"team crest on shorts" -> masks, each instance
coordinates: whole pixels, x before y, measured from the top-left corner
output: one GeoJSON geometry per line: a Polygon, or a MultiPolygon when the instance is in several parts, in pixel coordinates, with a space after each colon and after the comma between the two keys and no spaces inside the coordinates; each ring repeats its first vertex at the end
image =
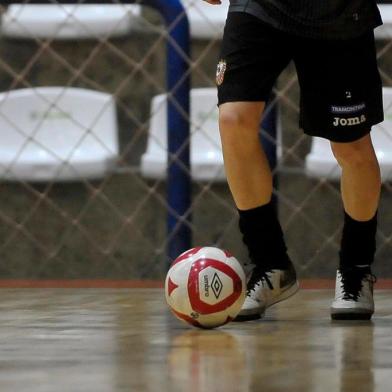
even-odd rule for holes
{"type": "Polygon", "coordinates": [[[223,83],[225,71],[226,71],[226,66],[227,68],[226,61],[224,60],[220,60],[217,66],[216,75],[216,84],[219,86],[223,83]]]}

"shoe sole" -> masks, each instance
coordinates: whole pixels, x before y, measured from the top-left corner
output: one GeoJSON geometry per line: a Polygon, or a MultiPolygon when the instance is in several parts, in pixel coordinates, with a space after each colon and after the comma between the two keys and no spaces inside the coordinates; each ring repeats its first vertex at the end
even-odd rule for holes
{"type": "Polygon", "coordinates": [[[256,314],[242,315],[238,315],[232,320],[235,322],[240,322],[256,320],[261,319],[264,314],[265,313],[260,314],[258,313],[256,314]]]}
{"type": "Polygon", "coordinates": [[[361,311],[351,312],[344,311],[331,309],[331,319],[334,320],[370,320],[374,312],[370,312],[365,310],[361,311]]]}
{"type": "MultiPolygon", "coordinates": [[[[278,303],[287,299],[295,294],[296,294],[299,289],[299,284],[297,280],[294,284],[281,293],[281,295],[273,302],[269,304],[266,308],[266,309],[278,303]]],[[[239,322],[257,320],[261,318],[265,314],[263,313],[254,313],[256,314],[238,315],[236,316],[233,321],[237,321],[239,322]]]]}

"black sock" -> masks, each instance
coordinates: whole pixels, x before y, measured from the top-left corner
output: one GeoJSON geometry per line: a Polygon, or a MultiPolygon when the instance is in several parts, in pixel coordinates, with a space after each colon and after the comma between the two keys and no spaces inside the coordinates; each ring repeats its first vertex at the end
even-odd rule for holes
{"type": "Polygon", "coordinates": [[[346,213],[344,213],[344,225],[342,234],[340,256],[340,267],[341,269],[357,267],[367,269],[367,272],[370,272],[370,267],[374,260],[374,256],[376,248],[377,215],[377,212],[374,217],[368,221],[357,221],[352,218],[346,213]]]}
{"type": "Polygon", "coordinates": [[[247,247],[249,252],[249,256],[252,262],[258,265],[261,265],[267,269],[276,268],[283,269],[287,268],[291,261],[288,256],[282,230],[278,219],[276,210],[271,201],[269,204],[248,210],[239,210],[239,227],[243,237],[243,241],[247,247]]]}

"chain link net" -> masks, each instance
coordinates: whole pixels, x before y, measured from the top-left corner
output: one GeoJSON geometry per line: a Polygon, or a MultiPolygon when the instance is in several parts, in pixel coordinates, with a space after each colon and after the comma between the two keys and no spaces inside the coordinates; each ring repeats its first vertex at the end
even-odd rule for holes
{"type": "MultiPolygon", "coordinates": [[[[81,5],[49,5],[61,9],[69,24],[79,32],[75,36],[64,39],[64,21],[58,24],[55,31],[42,36],[20,17],[24,7],[33,7],[26,1],[11,17],[13,25],[19,27],[19,36],[3,28],[10,19],[11,6],[1,8],[2,21],[0,36],[0,88],[5,95],[0,106],[0,116],[12,122],[12,117],[4,110],[15,89],[28,89],[42,100],[46,99],[38,87],[56,86],[60,97],[76,87],[110,94],[116,103],[119,151],[115,164],[99,179],[80,178],[61,180],[60,170],[48,180],[38,182],[12,175],[23,157],[23,148],[7,153],[13,157],[6,164],[0,194],[0,273],[2,278],[68,278],[153,279],[162,277],[166,268],[166,248],[167,244],[166,221],[167,210],[165,178],[145,177],[141,171],[141,159],[152,140],[150,125],[160,107],[152,108],[152,97],[165,93],[170,94],[165,85],[165,51],[167,32],[159,15],[152,9],[119,4],[113,5],[124,14],[112,26],[96,36],[78,9],[81,5]]],[[[311,148],[311,141],[298,127],[298,85],[294,68],[290,66],[279,79],[275,92],[279,107],[282,134],[280,162],[274,171],[279,180],[275,192],[278,198],[280,215],[290,251],[302,277],[332,277],[336,266],[342,218],[342,208],[338,183],[325,178],[309,178],[304,171],[305,159],[311,148]]],[[[215,245],[232,251],[243,262],[247,256],[237,229],[237,213],[220,168],[208,179],[193,181],[192,224],[193,245],[215,245]]],[[[192,35],[192,55],[189,60],[193,88],[214,88],[216,67],[224,19],[216,7],[201,5],[201,0],[185,0],[184,4],[190,18],[192,35]]],[[[378,239],[377,267],[383,276],[391,275],[387,267],[391,250],[392,215],[389,211],[392,194],[390,183],[384,182],[378,239]]],[[[377,40],[379,66],[385,86],[392,86],[392,36],[377,40]]],[[[216,142],[207,126],[214,118],[216,130],[216,101],[212,100],[210,109],[192,118],[192,139],[199,131],[217,148],[216,142]]],[[[67,164],[84,139],[92,133],[91,127],[81,124],[77,118],[70,118],[80,128],[80,143],[76,143],[63,163],[67,164]]],[[[36,132],[28,135],[21,129],[14,130],[28,142],[35,141],[38,147],[44,148],[37,138],[39,124],[36,132]]],[[[49,102],[50,110],[64,111],[59,100],[49,102]]],[[[105,14],[112,12],[104,5],[85,5],[82,7],[98,7],[105,14]]],[[[105,107],[91,118],[91,124],[97,123],[105,107]]],[[[162,140],[154,139],[162,149],[166,148],[162,140]]],[[[41,120],[41,125],[50,117],[49,112],[41,120]]],[[[227,10],[227,0],[221,5],[227,10]]],[[[59,151],[49,151],[54,157],[59,151]]],[[[105,139],[99,142],[105,148],[105,139]]],[[[52,132],[68,132],[63,129],[52,132]]]]}

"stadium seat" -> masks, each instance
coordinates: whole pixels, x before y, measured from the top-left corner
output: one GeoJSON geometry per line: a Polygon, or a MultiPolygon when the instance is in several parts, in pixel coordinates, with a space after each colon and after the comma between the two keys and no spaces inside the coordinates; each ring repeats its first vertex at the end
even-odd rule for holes
{"type": "MultiPolygon", "coordinates": [[[[385,121],[373,127],[372,138],[376,153],[380,164],[382,181],[390,181],[392,178],[392,88],[383,88],[385,121]]],[[[341,172],[331,151],[330,144],[325,138],[312,137],[311,152],[307,155],[305,163],[305,171],[308,176],[318,178],[324,178],[330,180],[339,180],[341,172]]]]}
{"type": "Polygon", "coordinates": [[[94,91],[76,88],[52,87],[14,90],[0,94],[0,132],[1,136],[0,153],[0,179],[33,181],[59,181],[102,178],[112,168],[118,157],[118,141],[115,105],[111,95],[94,91]]]}
{"type": "MultiPolygon", "coordinates": [[[[196,180],[212,180],[225,181],[225,177],[219,132],[218,127],[218,116],[216,88],[201,88],[191,90],[191,168],[192,178],[196,180]]],[[[147,151],[143,154],[141,162],[141,171],[142,175],[148,178],[165,178],[167,166],[167,116],[166,112],[167,108],[167,98],[166,93],[153,97],[151,108],[151,120],[147,147],[147,151]]]]}
{"type": "Polygon", "coordinates": [[[383,21],[383,25],[375,29],[375,35],[376,39],[391,39],[392,37],[392,4],[380,4],[378,5],[383,21]]]}
{"type": "Polygon", "coordinates": [[[91,5],[53,5],[37,4],[29,5],[15,4],[9,6],[2,17],[1,26],[1,31],[2,35],[12,38],[41,38],[64,39],[78,39],[95,38],[105,36],[119,36],[127,34],[136,23],[141,14],[141,7],[138,5],[117,5],[109,4],[101,5],[97,4],[91,5]]]}
{"type": "Polygon", "coordinates": [[[221,38],[222,36],[228,10],[229,2],[228,0],[222,0],[222,5],[212,5],[200,0],[181,0],[189,18],[191,35],[193,38],[204,39],[221,38]]]}

